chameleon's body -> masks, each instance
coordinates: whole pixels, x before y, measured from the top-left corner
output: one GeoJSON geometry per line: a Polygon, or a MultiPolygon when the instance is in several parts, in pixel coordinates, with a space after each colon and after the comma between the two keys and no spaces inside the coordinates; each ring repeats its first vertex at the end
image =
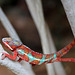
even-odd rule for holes
{"type": "Polygon", "coordinates": [[[35,52],[26,46],[22,44],[22,43],[12,39],[13,38],[3,38],[2,40],[5,45],[13,52],[13,56],[9,55],[10,54],[4,53],[2,51],[3,55],[2,59],[6,58],[4,57],[6,56],[11,59],[14,60],[16,60],[18,55],[19,59],[20,57],[19,61],[22,60],[24,60],[28,62],[33,64],[37,64],[40,65],[41,64],[52,63],[56,61],[71,61],[75,62],[75,59],[73,58],[59,58],[61,57],[67,53],[75,44],[75,40],[74,40],[68,45],[66,47],[55,53],[49,54],[42,54],[35,52]]]}

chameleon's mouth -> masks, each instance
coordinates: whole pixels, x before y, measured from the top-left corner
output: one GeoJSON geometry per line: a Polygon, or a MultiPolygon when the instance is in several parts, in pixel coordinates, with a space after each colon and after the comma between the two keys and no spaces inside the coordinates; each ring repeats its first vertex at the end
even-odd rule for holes
{"type": "MultiPolygon", "coordinates": [[[[6,47],[7,46],[10,50],[14,50],[8,45],[10,44],[7,44],[7,40],[8,42],[7,38],[2,38],[2,41],[6,47]]],[[[9,37],[9,39],[10,39],[10,38],[9,37]]]]}

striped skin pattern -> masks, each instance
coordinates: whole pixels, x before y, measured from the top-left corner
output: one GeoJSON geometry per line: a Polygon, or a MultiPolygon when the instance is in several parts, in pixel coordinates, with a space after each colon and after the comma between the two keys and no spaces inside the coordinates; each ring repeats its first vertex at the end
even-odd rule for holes
{"type": "Polygon", "coordinates": [[[49,54],[43,54],[35,52],[26,46],[24,45],[20,42],[11,38],[3,38],[2,41],[6,46],[7,48],[8,46],[9,50],[11,50],[13,52],[13,56],[9,55],[10,54],[4,53],[2,51],[3,55],[2,59],[4,59],[6,55],[9,59],[16,60],[18,55],[19,59],[18,61],[24,60],[30,63],[35,64],[39,64],[37,65],[43,64],[52,63],[56,61],[70,61],[75,62],[75,59],[73,58],[59,58],[61,57],[67,53],[75,44],[75,39],[68,45],[66,47],[55,53],[49,54]]]}

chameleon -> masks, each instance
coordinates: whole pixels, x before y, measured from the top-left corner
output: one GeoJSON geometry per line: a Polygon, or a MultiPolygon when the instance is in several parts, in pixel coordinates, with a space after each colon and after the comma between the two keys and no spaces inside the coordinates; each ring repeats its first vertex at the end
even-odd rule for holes
{"type": "Polygon", "coordinates": [[[22,44],[21,42],[16,40],[9,37],[5,37],[7,38],[3,38],[2,41],[7,48],[13,52],[13,56],[7,53],[2,52],[3,56],[2,55],[2,60],[6,57],[7,57],[12,60],[16,60],[18,56],[19,59],[17,61],[21,62],[19,61],[24,60],[32,64],[37,65],[45,64],[50,63],[61,61],[67,62],[67,61],[71,62],[75,62],[75,59],[73,58],[61,58],[62,56],[66,54],[66,53],[70,51],[70,50],[75,44],[75,39],[69,44],[65,47],[57,52],[49,54],[44,54],[36,52],[32,50],[28,47],[27,46],[22,44]]]}

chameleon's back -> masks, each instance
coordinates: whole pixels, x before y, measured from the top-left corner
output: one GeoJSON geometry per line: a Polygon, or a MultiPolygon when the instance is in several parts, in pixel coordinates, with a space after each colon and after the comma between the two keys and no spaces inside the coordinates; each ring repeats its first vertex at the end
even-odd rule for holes
{"type": "Polygon", "coordinates": [[[5,38],[3,38],[2,41],[10,50],[13,50],[18,47],[22,45],[22,43],[9,37],[10,38],[7,37],[5,38]]]}

